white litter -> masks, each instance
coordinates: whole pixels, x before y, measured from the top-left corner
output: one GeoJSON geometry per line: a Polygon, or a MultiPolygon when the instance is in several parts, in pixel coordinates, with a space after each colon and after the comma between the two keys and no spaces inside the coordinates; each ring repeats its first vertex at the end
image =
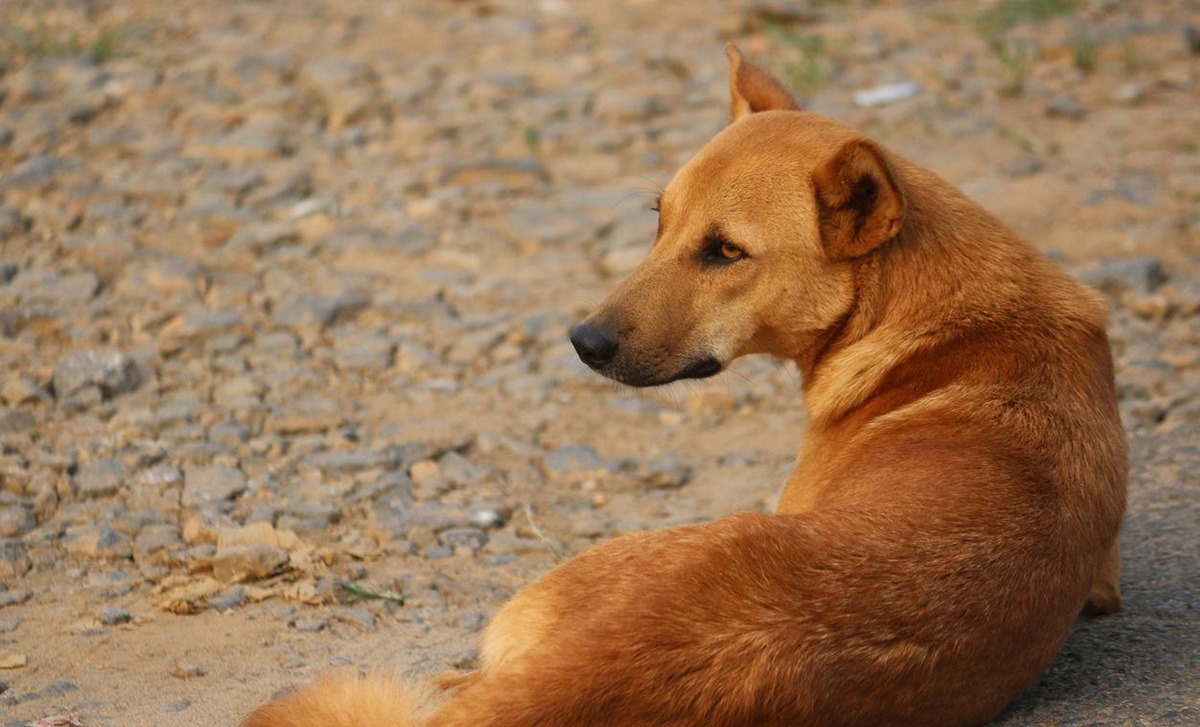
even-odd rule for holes
{"type": "Polygon", "coordinates": [[[870,88],[857,91],[852,94],[852,101],[856,106],[865,107],[879,106],[910,98],[919,95],[922,89],[920,85],[914,82],[904,82],[885,84],[870,88]]]}

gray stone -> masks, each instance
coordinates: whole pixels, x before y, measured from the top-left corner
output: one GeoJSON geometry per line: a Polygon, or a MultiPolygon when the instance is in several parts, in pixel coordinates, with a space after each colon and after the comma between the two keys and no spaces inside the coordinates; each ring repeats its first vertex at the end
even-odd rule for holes
{"type": "Polygon", "coordinates": [[[126,467],[121,460],[110,458],[95,458],[82,463],[74,478],[75,489],[82,497],[104,497],[113,495],[120,491],[124,485],[128,475],[126,467]]]}
{"type": "Polygon", "coordinates": [[[220,612],[229,611],[242,605],[246,600],[245,588],[239,584],[227,589],[216,595],[208,599],[208,605],[220,612]]]}
{"type": "Polygon", "coordinates": [[[0,608],[21,604],[29,601],[32,597],[32,591],[25,589],[17,589],[15,590],[8,590],[0,591],[0,608]]]}
{"type": "Polygon", "coordinates": [[[21,536],[33,530],[37,525],[37,520],[29,506],[21,505],[2,505],[0,509],[0,538],[12,538],[21,536]]]}
{"type": "Polygon", "coordinates": [[[542,464],[545,474],[552,479],[567,480],[572,481],[600,477],[616,469],[613,465],[602,457],[592,448],[586,445],[574,443],[561,446],[544,454],[542,464]]]}
{"type": "Polygon", "coordinates": [[[19,628],[23,620],[21,617],[14,615],[0,615],[0,634],[4,634],[14,632],[18,628],[19,628]]]}
{"type": "Polygon", "coordinates": [[[191,679],[205,676],[207,672],[200,666],[189,662],[176,662],[172,665],[171,674],[172,676],[179,679],[191,679]]]}
{"type": "Polygon", "coordinates": [[[1075,271],[1078,278],[1084,283],[1115,295],[1126,292],[1145,294],[1154,292],[1166,279],[1161,261],[1152,257],[1132,257],[1107,261],[1096,267],[1075,271]]]}
{"type": "Polygon", "coordinates": [[[0,434],[17,434],[28,431],[34,427],[36,422],[32,415],[24,411],[12,409],[0,409],[0,434]]]}
{"type": "Polygon", "coordinates": [[[0,540],[0,579],[13,579],[23,576],[31,570],[32,562],[24,546],[12,541],[0,540]]]}
{"type": "Polygon", "coordinates": [[[152,558],[170,550],[182,549],[184,544],[179,526],[172,524],[157,524],[143,527],[137,534],[133,542],[133,552],[135,560],[140,562],[152,558]]]}
{"type": "Polygon", "coordinates": [[[134,390],[141,384],[139,371],[135,361],[125,353],[110,349],[100,349],[69,354],[60,359],[54,370],[53,381],[55,396],[60,399],[64,399],[90,386],[98,387],[105,399],[134,390]]]}
{"type": "Polygon", "coordinates": [[[449,451],[437,461],[439,475],[454,487],[472,488],[477,487],[484,481],[488,473],[486,469],[476,464],[466,457],[454,451],[449,451]]]}
{"type": "Polygon", "coordinates": [[[289,559],[287,552],[280,548],[267,545],[256,544],[233,546],[219,549],[212,560],[213,573],[217,579],[230,583],[236,583],[261,579],[279,572],[287,566],[289,559]]]}
{"type": "Polygon", "coordinates": [[[182,699],[174,700],[164,705],[164,711],[171,713],[178,713],[186,710],[193,704],[192,700],[183,697],[182,699]]]}
{"type": "Polygon", "coordinates": [[[83,525],[67,528],[61,543],[68,553],[96,558],[115,559],[127,559],[132,557],[132,548],[129,538],[106,525],[83,525]]]}
{"type": "Polygon", "coordinates": [[[352,625],[364,631],[372,632],[376,630],[377,626],[377,616],[373,613],[365,609],[349,608],[344,608],[339,610],[334,614],[334,618],[340,622],[352,625]]]}
{"type": "Polygon", "coordinates": [[[125,608],[117,606],[108,606],[103,609],[99,617],[101,624],[109,626],[124,624],[129,623],[133,620],[132,614],[125,608]]]}
{"type": "Polygon", "coordinates": [[[1080,120],[1084,118],[1087,112],[1085,108],[1073,95],[1066,93],[1054,95],[1047,103],[1045,109],[1046,114],[1051,117],[1066,118],[1072,120],[1080,120]]]}
{"type": "Polygon", "coordinates": [[[642,480],[651,487],[661,489],[672,489],[682,486],[689,480],[691,473],[690,467],[684,466],[676,452],[664,451],[654,456],[645,466],[641,476],[642,480]]]}
{"type": "Polygon", "coordinates": [[[51,156],[37,156],[18,164],[12,172],[6,175],[0,176],[0,189],[8,188],[15,189],[29,189],[41,187],[48,184],[61,174],[79,169],[80,165],[77,160],[51,156]]]}
{"type": "Polygon", "coordinates": [[[16,373],[5,380],[0,392],[5,402],[11,406],[17,406],[33,402],[49,402],[52,398],[36,379],[26,374],[16,373]]]}
{"type": "Polygon", "coordinates": [[[247,480],[245,474],[236,467],[220,465],[211,466],[192,466],[184,469],[184,486],[181,501],[184,507],[192,507],[201,508],[215,505],[220,506],[235,499],[247,489],[247,480]]]}
{"type": "Polygon", "coordinates": [[[438,541],[441,546],[454,550],[464,547],[469,549],[472,553],[476,553],[485,546],[488,540],[488,534],[477,528],[454,528],[445,530],[438,534],[438,541]]]}

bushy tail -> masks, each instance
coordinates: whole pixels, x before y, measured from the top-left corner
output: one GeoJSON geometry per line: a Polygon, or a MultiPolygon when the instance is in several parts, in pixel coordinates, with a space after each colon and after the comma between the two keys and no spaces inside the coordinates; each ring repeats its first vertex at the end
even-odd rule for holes
{"type": "Polygon", "coordinates": [[[303,687],[259,708],[242,722],[242,727],[362,727],[373,725],[392,727],[420,727],[439,701],[432,690],[391,677],[376,675],[360,676],[350,673],[324,677],[313,684],[303,687]]]}

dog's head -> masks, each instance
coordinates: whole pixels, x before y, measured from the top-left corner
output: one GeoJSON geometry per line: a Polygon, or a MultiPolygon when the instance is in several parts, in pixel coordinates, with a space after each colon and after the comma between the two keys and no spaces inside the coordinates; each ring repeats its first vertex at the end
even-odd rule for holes
{"type": "Polygon", "coordinates": [[[855,300],[854,263],[898,233],[906,205],[883,151],[861,135],[837,123],[800,111],[789,93],[765,71],[748,64],[731,44],[728,48],[733,121],[680,170],[659,198],[659,231],[647,257],[570,336],[582,360],[596,371],[624,383],[643,387],[714,375],[740,355],[759,353],[800,360],[844,318],[855,300]]]}

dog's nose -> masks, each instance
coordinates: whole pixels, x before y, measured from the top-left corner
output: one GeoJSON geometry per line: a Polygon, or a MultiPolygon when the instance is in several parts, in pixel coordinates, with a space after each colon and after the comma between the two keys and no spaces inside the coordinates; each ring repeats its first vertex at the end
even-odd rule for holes
{"type": "Polygon", "coordinates": [[[570,339],[580,358],[584,363],[594,368],[603,366],[611,362],[615,357],[619,343],[600,327],[587,323],[580,323],[571,331],[570,339]]]}

